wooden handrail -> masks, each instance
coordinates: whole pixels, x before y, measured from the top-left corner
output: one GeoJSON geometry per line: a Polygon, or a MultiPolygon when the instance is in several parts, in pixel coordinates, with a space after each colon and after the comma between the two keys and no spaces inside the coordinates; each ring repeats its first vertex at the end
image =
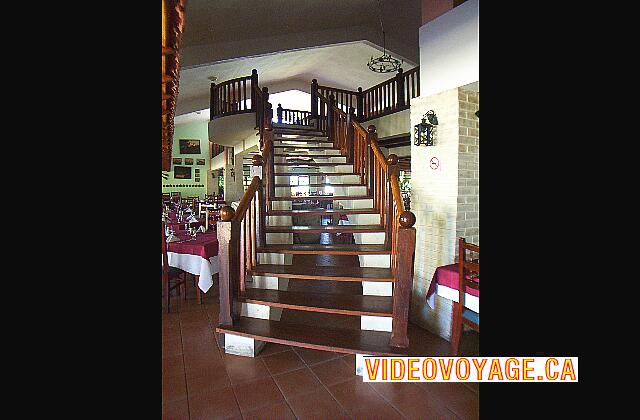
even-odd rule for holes
{"type": "Polygon", "coordinates": [[[250,184],[244,194],[239,204],[237,209],[235,210],[234,221],[241,221],[244,217],[246,213],[250,203],[257,190],[261,187],[261,181],[258,176],[254,176],[250,184]]]}

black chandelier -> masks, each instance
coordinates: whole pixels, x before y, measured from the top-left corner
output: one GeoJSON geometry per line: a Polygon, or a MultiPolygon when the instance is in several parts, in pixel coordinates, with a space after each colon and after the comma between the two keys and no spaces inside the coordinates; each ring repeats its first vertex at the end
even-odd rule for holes
{"type": "Polygon", "coordinates": [[[382,11],[381,4],[380,0],[378,0],[379,12],[379,18],[381,26],[383,41],[383,55],[374,59],[372,55],[372,57],[368,64],[367,64],[370,70],[379,73],[384,73],[397,72],[400,68],[403,62],[399,60],[394,58],[386,52],[386,40],[385,33],[382,20],[382,11]]]}

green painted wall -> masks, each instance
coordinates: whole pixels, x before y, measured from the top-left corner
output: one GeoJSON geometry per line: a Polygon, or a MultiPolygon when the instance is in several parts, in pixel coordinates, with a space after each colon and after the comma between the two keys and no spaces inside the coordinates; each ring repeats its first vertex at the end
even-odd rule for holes
{"type": "Polygon", "coordinates": [[[210,166],[211,160],[209,154],[208,121],[203,121],[184,124],[176,125],[174,132],[174,137],[172,153],[172,162],[171,169],[167,180],[162,179],[162,192],[164,193],[177,191],[181,193],[183,197],[197,196],[203,199],[207,189],[207,183],[212,181],[210,173],[210,166]],[[183,162],[181,166],[189,166],[184,164],[184,158],[192,158],[194,161],[192,172],[192,179],[188,180],[184,179],[173,179],[173,158],[181,158],[183,162]],[[179,139],[199,139],[201,151],[199,155],[195,154],[181,155],[179,148],[179,139]],[[195,169],[198,168],[200,173],[199,182],[195,183],[195,169]],[[205,165],[197,165],[196,159],[205,159],[205,165]]]}

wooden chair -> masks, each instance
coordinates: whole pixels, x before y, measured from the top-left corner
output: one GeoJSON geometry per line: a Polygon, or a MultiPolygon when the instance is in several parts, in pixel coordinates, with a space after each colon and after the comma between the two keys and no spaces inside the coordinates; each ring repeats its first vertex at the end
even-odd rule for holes
{"type": "Polygon", "coordinates": [[[459,294],[458,302],[454,302],[452,314],[451,337],[451,356],[457,356],[458,354],[460,340],[463,329],[463,325],[466,325],[479,333],[479,313],[473,311],[465,307],[465,291],[469,288],[475,289],[479,291],[479,245],[467,243],[464,238],[459,238],[458,242],[459,250],[459,265],[458,270],[459,280],[458,284],[459,294]],[[470,260],[469,252],[473,252],[478,254],[476,259],[470,260]]]}
{"type": "Polygon", "coordinates": [[[178,288],[178,296],[181,289],[184,298],[186,301],[186,289],[187,273],[184,271],[174,267],[170,267],[168,263],[167,245],[165,233],[165,223],[162,221],[162,282],[166,303],[167,312],[170,313],[170,294],[171,290],[178,288]],[[173,285],[170,284],[174,281],[173,285]]]}
{"type": "Polygon", "coordinates": [[[170,193],[171,201],[174,201],[172,202],[177,203],[180,201],[181,197],[181,193],[179,192],[172,192],[170,193]]]}

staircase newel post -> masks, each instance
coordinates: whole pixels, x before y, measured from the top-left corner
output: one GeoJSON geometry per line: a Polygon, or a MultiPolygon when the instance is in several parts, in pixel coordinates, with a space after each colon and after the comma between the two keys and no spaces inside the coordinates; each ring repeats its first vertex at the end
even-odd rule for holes
{"type": "Polygon", "coordinates": [[[217,223],[218,255],[219,267],[219,291],[220,301],[219,324],[221,326],[229,327],[233,325],[233,321],[237,314],[237,308],[234,307],[234,300],[237,296],[240,262],[239,258],[240,252],[240,223],[234,220],[235,212],[233,208],[229,206],[225,206],[220,211],[220,215],[221,219],[217,223]]]}
{"type": "Polygon", "coordinates": [[[318,84],[317,79],[313,79],[311,85],[311,118],[317,118],[318,116],[318,84]]]}
{"type": "Polygon", "coordinates": [[[347,155],[347,163],[353,164],[354,160],[354,131],[353,122],[357,121],[354,108],[350,106],[349,111],[347,118],[347,137],[346,141],[347,155]]]}
{"type": "Polygon", "coordinates": [[[405,348],[409,346],[409,342],[407,330],[414,271],[414,260],[416,236],[416,230],[413,226],[416,220],[415,215],[409,211],[404,211],[399,217],[399,222],[400,226],[397,233],[397,244],[396,248],[397,256],[397,267],[395,275],[395,281],[393,289],[393,307],[392,330],[389,346],[405,348]]]}
{"type": "Polygon", "coordinates": [[[364,96],[363,92],[362,87],[358,87],[357,100],[357,113],[358,121],[360,122],[364,120],[364,96]]]}
{"type": "Polygon", "coordinates": [[[329,137],[329,141],[335,142],[334,128],[335,124],[335,114],[333,108],[335,105],[335,98],[332,93],[329,98],[329,101],[327,113],[327,132],[329,137]]]}
{"type": "Polygon", "coordinates": [[[258,76],[257,69],[253,69],[252,71],[251,78],[251,106],[253,111],[255,112],[258,108],[258,104],[256,103],[257,99],[256,95],[256,91],[258,88],[258,76]]]}
{"type": "MultiPolygon", "coordinates": [[[[368,196],[373,196],[373,191],[375,183],[375,167],[373,150],[371,145],[373,142],[377,142],[377,134],[375,125],[371,124],[368,128],[366,140],[366,169],[368,173],[368,179],[369,181],[367,185],[368,189],[368,196]]],[[[377,197],[374,197],[374,207],[377,207],[376,203],[377,197]]]]}
{"type": "Polygon", "coordinates": [[[215,92],[215,83],[212,82],[210,86],[210,120],[213,120],[213,118],[215,114],[216,103],[215,92]]]}
{"type": "Polygon", "coordinates": [[[264,177],[264,161],[263,156],[257,154],[252,157],[252,167],[251,176],[258,176],[261,181],[257,192],[258,194],[258,221],[256,224],[256,233],[257,247],[260,248],[266,246],[266,208],[264,188],[265,188],[264,177]]]}
{"type": "Polygon", "coordinates": [[[404,78],[403,69],[399,68],[396,76],[397,102],[397,108],[401,108],[405,106],[406,102],[405,99],[404,78]]]}
{"type": "Polygon", "coordinates": [[[283,116],[283,109],[280,103],[279,102],[277,109],[277,119],[279,124],[283,123],[282,122],[283,116]]]}

